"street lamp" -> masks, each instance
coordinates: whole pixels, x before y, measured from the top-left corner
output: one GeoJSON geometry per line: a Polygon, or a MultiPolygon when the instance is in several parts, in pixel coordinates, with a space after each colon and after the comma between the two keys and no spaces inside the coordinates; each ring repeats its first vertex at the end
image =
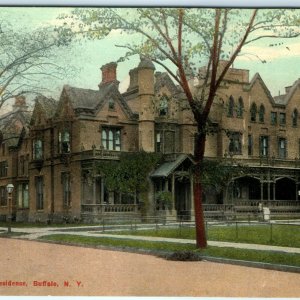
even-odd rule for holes
{"type": "Polygon", "coordinates": [[[6,188],[8,195],[8,233],[11,233],[11,229],[12,213],[12,193],[14,189],[14,185],[10,183],[10,184],[7,185],[6,188]]]}

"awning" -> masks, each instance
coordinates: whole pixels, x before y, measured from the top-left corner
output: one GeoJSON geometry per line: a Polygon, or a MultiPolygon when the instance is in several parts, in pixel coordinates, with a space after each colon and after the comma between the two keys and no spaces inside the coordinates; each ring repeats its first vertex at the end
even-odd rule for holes
{"type": "Polygon", "coordinates": [[[188,159],[191,163],[192,164],[194,163],[192,159],[186,154],[180,154],[175,161],[167,162],[164,163],[157,168],[150,176],[151,177],[167,177],[181,165],[184,161],[188,159]]]}

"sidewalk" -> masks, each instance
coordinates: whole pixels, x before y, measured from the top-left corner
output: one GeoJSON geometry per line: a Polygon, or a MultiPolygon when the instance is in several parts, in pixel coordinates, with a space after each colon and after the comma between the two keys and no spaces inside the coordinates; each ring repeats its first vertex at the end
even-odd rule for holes
{"type": "MultiPolygon", "coordinates": [[[[189,244],[195,244],[195,240],[187,239],[166,238],[160,237],[151,237],[131,235],[122,235],[112,234],[97,232],[90,232],[91,228],[100,226],[89,226],[85,232],[84,227],[52,228],[12,228],[12,232],[25,232],[26,234],[13,237],[17,239],[22,239],[35,240],[42,236],[48,235],[59,234],[68,234],[81,236],[96,237],[104,237],[122,239],[141,240],[145,241],[162,242],[178,243],[189,244]],[[80,229],[80,231],[70,231],[75,229],[80,229]]],[[[288,247],[275,246],[255,244],[239,243],[228,242],[212,241],[208,241],[208,246],[223,247],[227,247],[243,249],[259,250],[270,251],[274,251],[290,253],[300,254],[300,248],[288,247]]],[[[4,227],[0,227],[0,230],[8,230],[4,227]]]]}

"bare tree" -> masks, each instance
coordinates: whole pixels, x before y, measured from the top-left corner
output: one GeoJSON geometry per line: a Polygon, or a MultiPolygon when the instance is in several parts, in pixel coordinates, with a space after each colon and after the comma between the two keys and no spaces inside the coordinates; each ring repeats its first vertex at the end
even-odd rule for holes
{"type": "Polygon", "coordinates": [[[66,21],[66,24],[73,24],[60,29],[64,34],[95,39],[100,39],[104,38],[113,31],[127,35],[128,42],[117,46],[124,47],[127,51],[120,61],[126,59],[135,54],[143,55],[164,68],[181,87],[190,106],[197,128],[197,133],[195,138],[194,157],[196,164],[194,171],[194,199],[197,247],[204,248],[207,244],[205,233],[204,218],[202,206],[202,198],[203,188],[201,177],[208,127],[209,116],[213,102],[216,100],[219,87],[230,67],[242,50],[244,46],[264,38],[276,39],[280,45],[287,38],[298,37],[300,33],[299,22],[299,12],[295,10],[276,9],[272,10],[266,10],[209,9],[160,8],[142,9],[79,9],[73,11],[72,16],[63,16],[66,20],[71,18],[71,22],[66,21]],[[196,91],[189,84],[189,77],[198,77],[200,85],[196,91]]]}
{"type": "Polygon", "coordinates": [[[30,32],[15,32],[12,25],[3,20],[0,24],[0,108],[10,99],[21,95],[32,94],[39,94],[46,91],[45,80],[51,78],[62,78],[66,73],[66,68],[61,66],[56,63],[56,52],[59,46],[67,45],[62,36],[57,35],[53,28],[46,28],[40,29],[30,32]]]}

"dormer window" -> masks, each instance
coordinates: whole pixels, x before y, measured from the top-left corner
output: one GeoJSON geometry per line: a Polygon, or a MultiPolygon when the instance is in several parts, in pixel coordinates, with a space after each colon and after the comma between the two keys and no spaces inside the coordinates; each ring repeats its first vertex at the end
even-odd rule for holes
{"type": "Polygon", "coordinates": [[[166,96],[162,96],[160,100],[159,109],[159,116],[166,116],[168,113],[168,97],[166,96]]]}
{"type": "Polygon", "coordinates": [[[41,139],[35,139],[33,142],[33,159],[35,160],[39,160],[43,158],[43,143],[41,139]]]}
{"type": "Polygon", "coordinates": [[[109,99],[108,106],[110,111],[111,110],[115,110],[115,101],[113,99],[109,99]]]}
{"type": "Polygon", "coordinates": [[[70,139],[70,132],[68,130],[64,130],[64,131],[59,132],[58,136],[59,148],[59,153],[63,154],[70,153],[71,149],[70,144],[71,146],[70,139]]]}

